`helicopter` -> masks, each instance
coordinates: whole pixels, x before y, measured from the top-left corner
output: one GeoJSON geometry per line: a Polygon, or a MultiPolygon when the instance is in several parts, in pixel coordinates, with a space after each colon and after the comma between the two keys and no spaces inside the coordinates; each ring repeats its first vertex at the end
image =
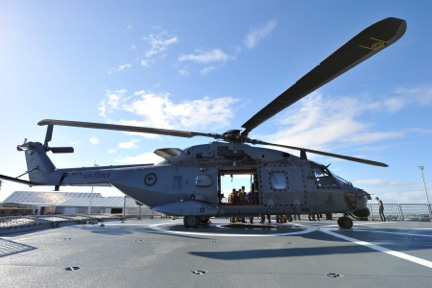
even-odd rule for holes
{"type": "Polygon", "coordinates": [[[241,129],[230,130],[221,134],[99,123],[48,119],[40,121],[38,125],[47,127],[44,143],[27,141],[17,146],[17,150],[25,152],[27,171],[16,178],[0,174],[0,178],[32,186],[39,185],[53,185],[58,192],[61,186],[87,186],[101,185],[114,186],[128,196],[158,212],[184,218],[183,223],[186,228],[196,228],[203,223],[208,223],[211,217],[229,217],[292,214],[319,214],[340,213],[345,216],[338,218],[338,225],[346,230],[353,226],[352,218],[362,218],[371,215],[366,202],[371,199],[370,194],[331,172],[328,167],[308,159],[306,154],[310,153],[387,168],[385,163],[349,156],[263,141],[248,137],[251,131],[273,116],[363,61],[381,51],[401,38],[406,30],[406,20],[390,17],[375,23],[355,36],[244,123],[241,129]],[[209,137],[214,139],[212,143],[193,146],[185,149],[173,148],[159,148],[153,152],[163,158],[162,162],[155,164],[140,164],[57,169],[46,153],[69,153],[74,151],[73,147],[50,147],[48,143],[52,140],[53,130],[55,125],[73,127],[156,134],[190,138],[195,137],[209,137]],[[227,175],[249,175],[251,179],[251,202],[237,204],[223,202],[222,185],[222,178],[227,175]],[[254,147],[254,145],[277,147],[300,151],[298,156],[279,150],[262,147],[254,147]],[[19,179],[27,173],[29,180],[19,179]]]}

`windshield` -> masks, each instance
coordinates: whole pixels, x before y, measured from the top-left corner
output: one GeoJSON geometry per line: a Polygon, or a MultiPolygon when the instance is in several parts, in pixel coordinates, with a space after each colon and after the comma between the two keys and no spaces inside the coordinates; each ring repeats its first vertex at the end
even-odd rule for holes
{"type": "Polygon", "coordinates": [[[314,164],[316,165],[312,165],[312,169],[314,173],[318,187],[323,188],[340,188],[344,186],[351,186],[352,188],[352,184],[341,177],[334,174],[329,171],[327,167],[320,165],[314,164]]]}
{"type": "Polygon", "coordinates": [[[352,186],[352,183],[348,181],[337,175],[333,174],[332,174],[339,185],[341,186],[345,185],[352,186]]]}

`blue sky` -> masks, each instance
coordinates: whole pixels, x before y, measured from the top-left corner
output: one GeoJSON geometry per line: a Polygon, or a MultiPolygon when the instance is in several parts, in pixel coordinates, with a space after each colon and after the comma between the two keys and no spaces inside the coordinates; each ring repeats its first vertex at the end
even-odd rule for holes
{"type": "MultiPolygon", "coordinates": [[[[389,164],[387,169],[329,158],[309,155],[309,158],[330,166],[332,171],[387,202],[424,203],[425,199],[419,165],[425,166],[425,177],[428,189],[432,189],[432,115],[432,37],[432,4],[427,1],[130,1],[2,1],[0,5],[0,85],[1,89],[0,118],[0,174],[16,176],[26,171],[25,156],[15,150],[25,139],[43,142],[46,128],[37,126],[37,122],[46,118],[109,123],[121,123],[162,128],[221,133],[229,129],[237,129],[253,115],[351,38],[368,26],[389,16],[407,20],[407,32],[398,42],[324,86],[255,129],[250,136],[261,140],[371,159],[389,164]]],[[[57,168],[134,163],[150,163],[159,160],[152,152],[158,148],[175,147],[182,148],[208,142],[212,139],[196,137],[191,139],[143,135],[133,135],[119,132],[61,127],[55,127],[51,146],[75,146],[75,154],[51,156],[57,168]]],[[[25,186],[3,181],[0,201],[16,190],[30,190],[25,186]]],[[[113,189],[95,188],[105,195],[122,195],[113,189]]],[[[43,191],[51,191],[53,187],[44,187],[43,191]]],[[[90,191],[89,186],[79,191],[90,191]]],[[[74,191],[65,187],[62,191],[74,191]]]]}

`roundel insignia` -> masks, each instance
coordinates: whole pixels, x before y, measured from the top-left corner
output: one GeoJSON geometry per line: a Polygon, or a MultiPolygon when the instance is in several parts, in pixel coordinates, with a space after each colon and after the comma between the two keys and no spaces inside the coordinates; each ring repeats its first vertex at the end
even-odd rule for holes
{"type": "Polygon", "coordinates": [[[144,178],[144,184],[148,186],[153,186],[157,181],[157,175],[154,173],[151,173],[147,174],[144,178]]]}

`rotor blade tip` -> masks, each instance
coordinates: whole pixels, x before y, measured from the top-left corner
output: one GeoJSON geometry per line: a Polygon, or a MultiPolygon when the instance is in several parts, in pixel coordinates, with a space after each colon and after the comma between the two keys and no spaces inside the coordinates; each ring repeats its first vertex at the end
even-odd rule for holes
{"type": "Polygon", "coordinates": [[[48,125],[50,120],[51,119],[42,119],[44,120],[40,120],[37,124],[40,126],[48,125]]]}

